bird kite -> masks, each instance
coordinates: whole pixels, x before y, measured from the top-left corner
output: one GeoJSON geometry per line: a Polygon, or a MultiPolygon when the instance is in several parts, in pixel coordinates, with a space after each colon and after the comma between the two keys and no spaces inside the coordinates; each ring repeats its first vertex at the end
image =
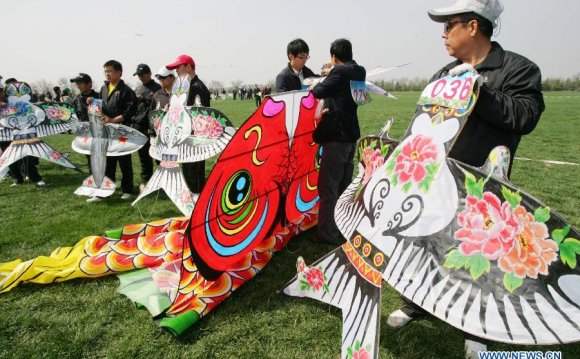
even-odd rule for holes
{"type": "Polygon", "coordinates": [[[114,193],[116,186],[112,180],[105,176],[106,162],[106,156],[120,156],[128,154],[138,150],[148,141],[147,137],[136,130],[124,125],[118,124],[101,124],[100,120],[101,118],[102,100],[94,98],[88,106],[88,112],[89,122],[82,122],[77,125],[75,130],[76,136],[72,143],[72,147],[75,151],[83,154],[90,155],[90,161],[91,173],[89,177],[84,180],[82,184],[75,192],[76,195],[107,197],[114,193]]]}
{"type": "Polygon", "coordinates": [[[39,138],[72,130],[78,123],[73,107],[65,103],[56,103],[48,102],[37,105],[30,103],[31,95],[31,88],[26,82],[15,82],[7,85],[6,92],[8,103],[0,107],[0,141],[12,141],[0,158],[0,180],[8,173],[9,165],[27,156],[33,156],[53,162],[66,167],[80,171],[77,167],[68,160],[66,156],[56,151],[39,138]]]}
{"type": "Polygon", "coordinates": [[[176,79],[172,89],[172,94],[167,112],[158,109],[152,113],[153,127],[157,135],[152,141],[149,153],[151,157],[161,162],[146,186],[133,203],[133,206],[143,197],[161,188],[184,215],[190,216],[199,194],[193,194],[188,188],[179,163],[201,161],[211,157],[221,152],[235,133],[235,129],[227,117],[219,111],[211,108],[201,107],[186,107],[190,83],[189,75],[176,79]]]}
{"type": "Polygon", "coordinates": [[[383,280],[428,312],[462,330],[482,338],[514,344],[552,344],[580,341],[580,270],[577,266],[577,256],[580,252],[580,234],[558,214],[508,181],[509,153],[505,147],[498,147],[490,153],[488,161],[480,168],[469,166],[447,156],[477,100],[481,77],[465,74],[460,77],[446,77],[429,84],[421,95],[417,112],[400,144],[393,149],[377,140],[371,140],[362,152],[359,174],[339,199],[335,211],[335,220],[347,242],[308,267],[300,257],[297,263],[297,276],[284,287],[283,292],[292,296],[309,297],[342,309],[342,358],[378,357],[381,289],[383,280]]]}

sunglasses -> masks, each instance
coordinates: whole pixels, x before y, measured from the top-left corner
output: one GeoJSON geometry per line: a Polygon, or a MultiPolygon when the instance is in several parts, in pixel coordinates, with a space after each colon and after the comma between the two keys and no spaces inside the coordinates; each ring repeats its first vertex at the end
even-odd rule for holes
{"type": "Polygon", "coordinates": [[[444,27],[444,33],[449,33],[456,24],[461,23],[467,23],[473,20],[456,20],[452,21],[448,20],[449,21],[445,21],[443,25],[444,27]]]}

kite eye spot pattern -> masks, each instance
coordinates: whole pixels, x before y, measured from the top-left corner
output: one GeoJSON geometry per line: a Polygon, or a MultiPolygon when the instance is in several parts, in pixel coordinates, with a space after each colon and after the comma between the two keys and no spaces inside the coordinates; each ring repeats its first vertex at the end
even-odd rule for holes
{"type": "Polygon", "coordinates": [[[303,98],[302,101],[302,105],[307,109],[312,109],[315,105],[316,102],[313,94],[311,93],[309,93],[309,95],[303,98]]]}
{"type": "Polygon", "coordinates": [[[267,117],[271,117],[275,116],[281,112],[284,108],[284,102],[276,102],[270,98],[268,99],[267,99],[262,111],[263,115],[267,117]]]}

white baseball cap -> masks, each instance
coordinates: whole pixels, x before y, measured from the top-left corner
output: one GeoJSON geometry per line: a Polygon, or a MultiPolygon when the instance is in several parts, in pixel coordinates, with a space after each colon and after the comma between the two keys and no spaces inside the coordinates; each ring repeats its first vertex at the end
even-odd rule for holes
{"type": "Polygon", "coordinates": [[[446,22],[449,16],[459,14],[472,12],[477,14],[488,20],[492,23],[494,28],[498,25],[498,19],[504,8],[500,0],[457,0],[452,6],[428,10],[428,14],[433,21],[440,22],[446,22]]]}
{"type": "Polygon", "coordinates": [[[166,77],[170,75],[177,77],[175,70],[168,70],[166,66],[162,66],[157,72],[155,75],[157,77],[166,77]]]}

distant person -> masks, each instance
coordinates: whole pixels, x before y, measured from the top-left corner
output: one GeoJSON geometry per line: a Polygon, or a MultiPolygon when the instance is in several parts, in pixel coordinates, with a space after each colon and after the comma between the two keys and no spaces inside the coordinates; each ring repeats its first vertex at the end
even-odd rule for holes
{"type": "Polygon", "coordinates": [[[306,62],[310,58],[309,53],[309,48],[305,40],[299,39],[292,40],[287,46],[287,57],[289,61],[287,65],[276,77],[275,90],[276,93],[296,90],[301,90],[303,81],[306,78],[318,76],[305,66],[306,62]]]}
{"type": "MultiPolygon", "coordinates": [[[[509,148],[511,158],[508,176],[511,171],[514,156],[522,136],[531,132],[536,126],[545,107],[541,90],[541,74],[538,66],[523,56],[505,50],[496,42],[490,41],[500,17],[504,7],[499,0],[462,0],[447,8],[429,10],[428,14],[433,21],[443,23],[443,31],[442,35],[448,54],[457,59],[436,72],[430,81],[434,81],[449,74],[458,75],[468,71],[477,72],[485,78],[477,102],[448,156],[472,166],[478,167],[483,165],[492,149],[498,146],[505,146],[509,148]]],[[[425,314],[424,310],[404,297],[406,304],[388,317],[388,325],[395,328],[404,326],[410,321],[425,314]]],[[[467,359],[478,358],[478,352],[487,350],[486,341],[466,333],[465,349],[467,359]]]]}
{"type": "Polygon", "coordinates": [[[53,100],[55,102],[61,102],[61,95],[62,97],[61,88],[58,86],[56,86],[52,88],[54,93],[53,100]]]}
{"type": "MultiPolygon", "coordinates": [[[[105,84],[101,87],[100,96],[103,102],[102,109],[101,123],[105,124],[110,123],[122,124],[130,127],[137,108],[137,101],[136,96],[133,90],[125,84],[121,78],[123,70],[121,63],[115,60],[109,60],[103,65],[105,77],[105,84]]],[[[105,175],[113,181],[115,181],[117,163],[119,163],[122,175],[121,185],[122,193],[121,199],[130,199],[133,192],[133,172],[131,154],[120,156],[108,156],[107,159],[105,175]]],[[[97,202],[103,199],[99,197],[90,197],[86,202],[97,202]]]]}
{"type": "Polygon", "coordinates": [[[257,84],[256,84],[253,91],[256,107],[258,107],[261,105],[262,99],[262,93],[257,84]]]}
{"type": "MultiPolygon", "coordinates": [[[[100,98],[100,94],[96,92],[93,88],[92,79],[88,74],[84,73],[80,73],[74,78],[70,79],[70,82],[75,84],[78,90],[79,90],[79,94],[74,97],[72,101],[72,105],[74,106],[77,117],[80,122],[89,122],[88,112],[88,108],[87,99],[92,98],[96,99],[100,98]]],[[[90,162],[90,155],[86,155],[88,168],[91,169],[90,162]]]]}
{"type": "MultiPolygon", "coordinates": [[[[188,106],[201,106],[210,107],[210,93],[206,86],[199,78],[196,73],[196,65],[193,59],[187,55],[180,55],[174,62],[166,66],[168,70],[175,70],[179,76],[185,75],[189,75],[191,79],[189,93],[186,104],[188,106]]],[[[205,184],[205,160],[197,162],[184,163],[182,168],[186,182],[191,192],[200,194],[205,184]]]]}
{"type": "MultiPolygon", "coordinates": [[[[146,64],[139,64],[134,74],[137,75],[142,85],[137,87],[135,91],[137,99],[137,110],[132,122],[131,126],[147,136],[149,131],[149,114],[154,93],[161,89],[160,85],[152,79],[152,75],[150,67],[146,64]]],[[[142,191],[153,174],[153,160],[149,154],[150,144],[148,140],[145,145],[138,150],[138,153],[141,165],[141,182],[139,188],[142,191]]]]}
{"type": "Polygon", "coordinates": [[[62,91],[62,95],[59,102],[64,103],[71,105],[72,105],[73,101],[71,89],[67,87],[65,87],[62,91]]]}

